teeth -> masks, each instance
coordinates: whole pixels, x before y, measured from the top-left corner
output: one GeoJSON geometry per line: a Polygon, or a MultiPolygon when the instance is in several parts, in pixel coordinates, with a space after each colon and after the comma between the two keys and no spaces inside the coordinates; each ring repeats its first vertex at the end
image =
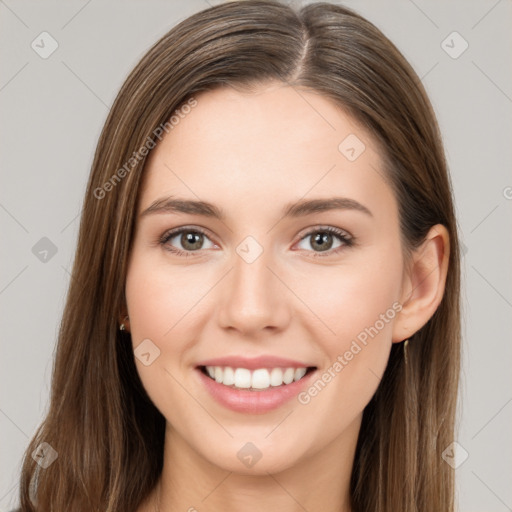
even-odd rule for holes
{"type": "Polygon", "coordinates": [[[294,381],[298,381],[299,380],[306,374],[307,370],[306,368],[298,368],[295,370],[294,377],[294,381]]]}
{"type": "Polygon", "coordinates": [[[293,383],[295,370],[294,368],[287,368],[283,374],[283,380],[284,384],[290,384],[292,381],[293,383]]]}
{"type": "Polygon", "coordinates": [[[224,370],[222,383],[225,385],[230,386],[234,384],[235,382],[234,374],[234,370],[229,367],[225,367],[224,370]]]}
{"type": "Polygon", "coordinates": [[[251,374],[250,370],[242,368],[237,368],[234,373],[234,383],[235,387],[242,388],[251,388],[251,374]]]}
{"type": "Polygon", "coordinates": [[[270,387],[270,376],[268,370],[264,369],[256,369],[252,374],[251,387],[255,389],[266,389],[270,387]]]}
{"type": "Polygon", "coordinates": [[[283,373],[281,368],[275,368],[271,370],[270,377],[270,384],[273,386],[279,386],[283,384],[283,373]]]}
{"type": "Polygon", "coordinates": [[[279,368],[274,368],[270,370],[263,368],[252,371],[244,368],[237,368],[214,366],[206,366],[206,370],[208,375],[217,382],[227,386],[234,386],[235,388],[264,390],[273,387],[290,384],[303,378],[307,371],[306,367],[296,368],[290,367],[285,369],[279,368]]]}

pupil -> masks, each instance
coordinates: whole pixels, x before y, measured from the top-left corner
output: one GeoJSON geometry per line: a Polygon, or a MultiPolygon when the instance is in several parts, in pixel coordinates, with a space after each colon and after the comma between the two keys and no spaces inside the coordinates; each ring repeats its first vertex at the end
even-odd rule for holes
{"type": "Polygon", "coordinates": [[[197,249],[197,247],[194,247],[193,244],[201,241],[202,237],[203,236],[199,233],[194,233],[190,232],[188,233],[183,235],[182,238],[182,246],[189,250],[197,249]]]}
{"type": "Polygon", "coordinates": [[[317,233],[314,237],[314,243],[313,245],[321,243],[318,246],[321,251],[324,251],[329,249],[331,244],[328,243],[329,241],[332,242],[330,233],[317,233]]]}

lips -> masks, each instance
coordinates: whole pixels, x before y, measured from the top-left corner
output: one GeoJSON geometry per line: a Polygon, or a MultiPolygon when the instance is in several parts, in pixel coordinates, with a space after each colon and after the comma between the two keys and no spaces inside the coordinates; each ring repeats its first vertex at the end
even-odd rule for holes
{"type": "Polygon", "coordinates": [[[312,364],[275,356],[264,355],[256,357],[250,358],[240,356],[230,356],[205,360],[200,362],[195,366],[216,366],[238,368],[244,368],[252,370],[260,368],[286,368],[291,367],[296,368],[313,366],[312,364]]]}
{"type": "Polygon", "coordinates": [[[303,362],[272,356],[262,356],[250,359],[238,356],[233,356],[202,361],[196,366],[200,379],[212,397],[222,405],[237,412],[254,413],[263,413],[279,407],[299,393],[306,385],[315,371],[316,367],[303,362]]]}

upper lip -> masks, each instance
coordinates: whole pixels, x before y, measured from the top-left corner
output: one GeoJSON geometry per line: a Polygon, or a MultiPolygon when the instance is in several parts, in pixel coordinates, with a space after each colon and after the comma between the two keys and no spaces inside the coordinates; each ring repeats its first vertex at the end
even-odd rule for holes
{"type": "Polygon", "coordinates": [[[197,364],[198,367],[205,366],[213,366],[239,368],[243,368],[253,370],[263,368],[278,368],[276,367],[289,368],[291,367],[296,368],[308,368],[313,366],[313,365],[286,358],[268,355],[257,356],[259,357],[250,358],[239,356],[229,356],[210,359],[202,361],[197,364]]]}

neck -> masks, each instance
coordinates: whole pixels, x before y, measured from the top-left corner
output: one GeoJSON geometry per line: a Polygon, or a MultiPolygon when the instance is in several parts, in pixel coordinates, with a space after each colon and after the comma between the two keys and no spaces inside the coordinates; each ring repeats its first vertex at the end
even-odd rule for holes
{"type": "Polygon", "coordinates": [[[276,472],[266,471],[262,474],[254,475],[242,474],[220,468],[207,460],[193,449],[173,428],[167,427],[164,454],[164,465],[160,481],[149,501],[153,504],[143,511],[151,512],[198,512],[205,509],[216,512],[223,512],[275,510],[282,512],[351,512],[349,488],[352,468],[360,423],[359,417],[343,434],[320,451],[297,462],[290,468],[276,472]]]}

